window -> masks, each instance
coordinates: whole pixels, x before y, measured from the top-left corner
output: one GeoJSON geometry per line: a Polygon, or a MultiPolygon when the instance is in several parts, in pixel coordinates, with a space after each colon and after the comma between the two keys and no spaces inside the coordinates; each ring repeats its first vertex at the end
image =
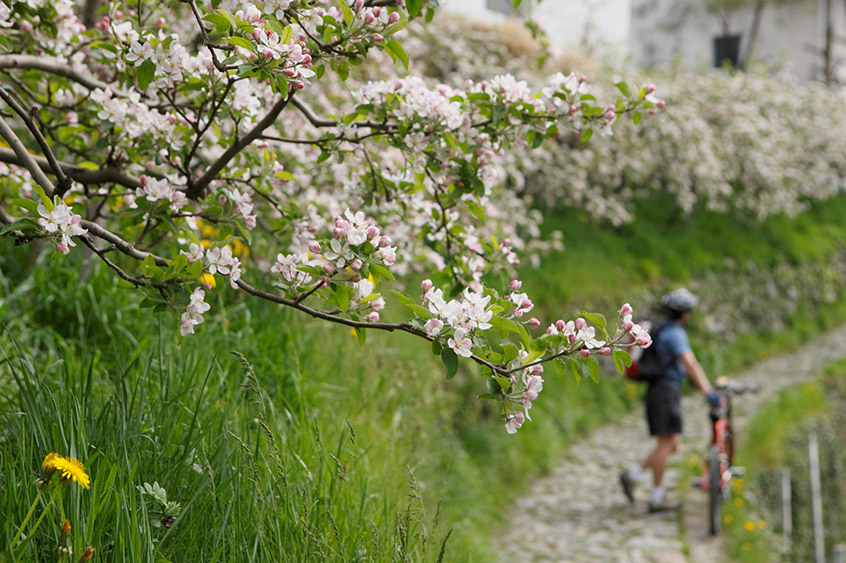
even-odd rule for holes
{"type": "Polygon", "coordinates": [[[505,14],[510,14],[514,13],[513,7],[512,0],[486,0],[486,5],[487,9],[493,11],[505,14]]]}

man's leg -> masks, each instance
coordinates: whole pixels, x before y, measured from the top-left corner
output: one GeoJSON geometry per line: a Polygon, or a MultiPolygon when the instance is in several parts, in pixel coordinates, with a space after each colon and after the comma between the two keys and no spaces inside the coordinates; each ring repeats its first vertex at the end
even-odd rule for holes
{"type": "Polygon", "coordinates": [[[661,486],[666,468],[669,456],[678,449],[680,438],[680,434],[658,435],[656,446],[642,462],[640,467],[643,469],[651,468],[653,472],[653,485],[657,487],[661,486]]]}

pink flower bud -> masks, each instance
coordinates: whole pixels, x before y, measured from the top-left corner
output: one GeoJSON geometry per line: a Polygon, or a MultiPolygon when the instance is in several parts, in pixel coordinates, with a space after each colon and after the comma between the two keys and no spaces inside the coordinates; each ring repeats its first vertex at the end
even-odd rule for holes
{"type": "Polygon", "coordinates": [[[368,320],[375,323],[379,321],[380,317],[379,313],[378,313],[374,311],[374,312],[369,313],[367,316],[367,320],[368,320]]]}
{"type": "Polygon", "coordinates": [[[577,138],[580,137],[581,133],[579,130],[573,130],[572,132],[573,136],[577,138]]]}
{"type": "Polygon", "coordinates": [[[655,91],[656,87],[655,85],[650,83],[651,84],[646,85],[645,90],[646,94],[650,94],[655,91]]]}
{"type": "Polygon", "coordinates": [[[578,330],[583,330],[587,328],[587,323],[585,319],[581,317],[580,317],[575,320],[575,328],[578,330]]]}
{"type": "Polygon", "coordinates": [[[387,235],[383,235],[380,239],[379,242],[379,246],[382,247],[386,247],[391,246],[392,242],[391,238],[387,235]]]}
{"type": "Polygon", "coordinates": [[[631,332],[635,325],[632,321],[626,321],[623,326],[624,330],[627,332],[631,332]]]}
{"type": "Polygon", "coordinates": [[[576,113],[578,110],[577,106],[572,104],[570,104],[568,110],[569,108],[569,113],[572,114],[576,113]]]}
{"type": "Polygon", "coordinates": [[[164,17],[159,17],[157,20],[157,25],[158,27],[162,27],[165,25],[166,21],[164,17]]]}
{"type": "Polygon", "coordinates": [[[522,285],[522,282],[517,280],[512,280],[510,284],[510,288],[512,292],[516,292],[519,291],[522,285]]]}
{"type": "Polygon", "coordinates": [[[308,242],[308,247],[309,251],[315,254],[319,254],[321,252],[321,248],[320,245],[317,241],[313,240],[308,242]]]}
{"type": "Polygon", "coordinates": [[[400,19],[400,14],[396,12],[392,12],[388,17],[389,22],[392,23],[397,23],[400,19]]]}
{"type": "Polygon", "coordinates": [[[612,352],[611,348],[607,346],[605,346],[600,349],[599,353],[604,356],[610,355],[612,352]]]}
{"type": "Polygon", "coordinates": [[[341,239],[344,235],[344,229],[337,227],[333,229],[333,236],[337,239],[341,239]]]}
{"type": "Polygon", "coordinates": [[[375,42],[379,43],[383,41],[383,36],[377,33],[374,33],[372,37],[375,42]]]}
{"type": "Polygon", "coordinates": [[[587,77],[583,74],[578,77],[578,81],[581,83],[587,81],[587,77]]]}
{"type": "Polygon", "coordinates": [[[379,228],[374,225],[370,225],[372,226],[367,227],[366,232],[368,239],[373,239],[379,236],[380,232],[379,228]]]}
{"type": "Polygon", "coordinates": [[[665,101],[663,100],[658,100],[656,104],[656,105],[659,109],[663,109],[665,106],[665,101]]]}
{"type": "Polygon", "coordinates": [[[365,23],[368,25],[372,25],[376,20],[376,19],[372,12],[371,13],[367,13],[364,18],[365,23]]]}
{"type": "Polygon", "coordinates": [[[552,326],[551,326],[547,328],[546,333],[549,335],[551,335],[555,333],[554,331],[554,327],[552,326]]]}
{"type": "Polygon", "coordinates": [[[532,327],[536,327],[540,326],[540,322],[538,318],[533,317],[528,320],[528,324],[532,327]]]}
{"type": "Polygon", "coordinates": [[[433,283],[430,279],[426,279],[421,282],[421,289],[425,292],[427,292],[433,288],[433,283]]]}
{"type": "Polygon", "coordinates": [[[657,115],[658,111],[658,109],[656,108],[651,108],[649,111],[650,115],[657,115]]]}
{"type": "Polygon", "coordinates": [[[566,327],[566,323],[562,320],[558,319],[555,323],[556,328],[560,331],[564,331],[566,327]]]}
{"type": "Polygon", "coordinates": [[[359,11],[360,10],[363,8],[364,4],[364,0],[355,0],[354,6],[355,10],[359,11]]]}
{"type": "Polygon", "coordinates": [[[575,333],[571,333],[569,334],[568,335],[568,340],[571,344],[576,342],[577,338],[575,333]]]}
{"type": "Polygon", "coordinates": [[[296,89],[301,90],[305,87],[305,84],[302,82],[296,82],[295,85],[296,89]]]}
{"type": "Polygon", "coordinates": [[[350,267],[354,270],[356,271],[360,270],[363,264],[361,260],[357,258],[350,263],[350,267]]]}
{"type": "Polygon", "coordinates": [[[261,39],[263,29],[257,27],[253,29],[252,34],[253,38],[257,41],[261,39]]]}
{"type": "Polygon", "coordinates": [[[629,315],[633,313],[633,309],[630,304],[626,303],[621,307],[620,311],[620,315],[622,316],[629,315]]]}
{"type": "MultiPolygon", "coordinates": [[[[293,78],[296,74],[296,70],[292,68],[287,68],[283,70],[283,74],[289,78],[293,78]]],[[[272,52],[271,55],[272,57],[272,52]]]]}
{"type": "Polygon", "coordinates": [[[586,349],[582,349],[581,348],[580,353],[581,356],[586,358],[590,356],[591,354],[592,353],[588,350],[586,349]]]}

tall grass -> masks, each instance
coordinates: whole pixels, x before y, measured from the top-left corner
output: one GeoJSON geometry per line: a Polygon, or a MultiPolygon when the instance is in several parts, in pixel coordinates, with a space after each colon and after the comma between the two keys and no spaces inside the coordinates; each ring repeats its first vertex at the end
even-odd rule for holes
{"type": "MultiPolygon", "coordinates": [[[[463,364],[457,378],[445,383],[441,364],[409,335],[370,334],[363,349],[346,329],[314,322],[299,314],[253,302],[225,289],[206,296],[216,312],[190,339],[178,338],[176,318],[139,308],[140,298],[97,263],[74,254],[62,260],[51,250],[16,248],[0,240],[0,558],[55,562],[62,518],[70,519],[75,556],[92,544],[100,561],[482,561],[498,558],[492,540],[507,520],[507,508],[536,474],[552,469],[572,439],[636,404],[636,392],[608,374],[597,384],[547,375],[542,396],[531,412],[533,419],[515,437],[506,434],[496,409],[475,397],[486,390],[473,365],[463,364]],[[83,460],[92,478],[91,490],[68,486],[35,534],[13,548],[10,544],[37,492],[35,481],[42,458],[51,451],[83,460]]],[[[837,217],[824,208],[796,220],[803,235],[779,235],[775,225],[729,235],[739,222],[709,214],[687,239],[677,226],[650,230],[649,219],[616,232],[565,217],[556,223],[567,226],[568,252],[547,262],[543,270],[522,272],[521,279],[540,304],[535,312],[541,318],[569,317],[584,309],[610,310],[629,294],[647,295],[666,284],[685,282],[717,266],[736,247],[762,251],[745,258],[763,264],[779,260],[818,259],[800,249],[824,247],[826,257],[837,248],[820,242],[843,229],[837,217]],[[709,231],[727,233],[721,245],[709,239],[695,252],[695,241],[709,231]],[[761,231],[778,239],[757,243],[761,231]]],[[[749,340],[713,344],[714,358],[736,345],[736,356],[748,362],[766,349],[782,345],[763,330],[749,340]]],[[[798,311],[792,326],[805,326],[808,334],[846,319],[846,308],[836,306],[822,322],[811,309],[798,311]]]]}

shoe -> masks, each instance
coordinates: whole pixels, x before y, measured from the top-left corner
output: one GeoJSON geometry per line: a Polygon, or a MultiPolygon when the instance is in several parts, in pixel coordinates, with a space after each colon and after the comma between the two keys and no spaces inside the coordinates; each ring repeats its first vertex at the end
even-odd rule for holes
{"type": "Polygon", "coordinates": [[[679,510],[682,506],[682,503],[678,501],[674,501],[665,499],[658,504],[648,503],[648,512],[651,513],[679,510]]]}
{"type": "Polygon", "coordinates": [[[630,477],[628,471],[624,471],[620,473],[619,478],[624,493],[628,499],[630,503],[634,503],[634,492],[636,485],[635,481],[630,477]]]}

